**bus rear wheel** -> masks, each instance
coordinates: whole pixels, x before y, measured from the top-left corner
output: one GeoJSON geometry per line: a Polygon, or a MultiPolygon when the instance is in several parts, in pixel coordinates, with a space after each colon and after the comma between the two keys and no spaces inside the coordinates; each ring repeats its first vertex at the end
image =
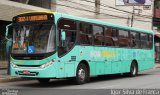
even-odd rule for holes
{"type": "Polygon", "coordinates": [[[87,82],[89,76],[87,66],[84,64],[82,63],[78,65],[76,73],[76,83],[79,84],[83,84],[87,82]]]}
{"type": "Polygon", "coordinates": [[[138,72],[138,67],[136,63],[136,62],[133,61],[131,64],[130,69],[130,73],[128,74],[132,77],[133,77],[137,76],[138,72]]]}
{"type": "Polygon", "coordinates": [[[37,79],[40,84],[45,84],[49,83],[50,79],[48,78],[39,78],[37,79]]]}

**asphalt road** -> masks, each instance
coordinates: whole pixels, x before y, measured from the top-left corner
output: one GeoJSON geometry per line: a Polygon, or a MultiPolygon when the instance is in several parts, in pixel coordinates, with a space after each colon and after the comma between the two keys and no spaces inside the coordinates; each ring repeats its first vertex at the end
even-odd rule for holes
{"type": "MultiPolygon", "coordinates": [[[[121,75],[109,75],[101,77],[97,77],[91,78],[91,80],[89,83],[81,85],[75,85],[73,81],[72,80],[62,79],[53,79],[49,84],[45,85],[40,85],[36,80],[20,81],[16,82],[0,83],[0,88],[2,89],[0,93],[7,93],[8,91],[5,89],[12,89],[8,92],[15,92],[18,91],[16,95],[26,95],[25,93],[27,93],[27,95],[53,95],[80,95],[84,94],[83,95],[87,93],[87,95],[123,95],[123,93],[118,93],[124,91],[117,91],[117,94],[112,93],[110,92],[115,92],[111,90],[114,89],[122,89],[120,90],[128,89],[160,89],[160,72],[160,68],[150,70],[141,72],[137,77],[131,77],[133,78],[123,76],[121,75]]],[[[124,94],[127,95],[143,95],[147,94],[142,93],[140,94],[124,94]]],[[[157,91],[157,94],[153,93],[156,95],[160,95],[160,90],[159,90],[159,94],[157,91]]]]}

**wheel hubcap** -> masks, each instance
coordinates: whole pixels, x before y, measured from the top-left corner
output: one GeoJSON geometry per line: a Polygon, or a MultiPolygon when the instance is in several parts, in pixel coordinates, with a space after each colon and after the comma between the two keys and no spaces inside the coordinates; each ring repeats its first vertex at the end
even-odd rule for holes
{"type": "Polygon", "coordinates": [[[78,74],[80,79],[83,80],[85,79],[85,70],[81,68],[80,70],[79,68],[79,73],[78,74]]]}

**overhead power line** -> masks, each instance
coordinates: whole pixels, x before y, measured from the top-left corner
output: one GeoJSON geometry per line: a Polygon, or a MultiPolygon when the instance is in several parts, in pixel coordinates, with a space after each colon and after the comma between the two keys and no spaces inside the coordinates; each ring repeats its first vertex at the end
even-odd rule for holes
{"type": "MultiPolygon", "coordinates": [[[[127,13],[132,14],[132,12],[120,9],[113,7],[105,4],[101,4],[99,5],[105,7],[109,8],[123,12],[127,13]]],[[[154,16],[150,15],[152,16],[146,15],[141,15],[143,14],[136,15],[136,14],[134,15],[147,18],[151,18],[150,19],[154,16]]],[[[79,0],[82,1],[89,2],[90,3],[94,3],[95,5],[95,2],[94,1],[84,0],[79,0]]]]}
{"type": "MultiPolygon", "coordinates": [[[[78,4],[82,6],[95,8],[95,6],[93,6],[82,4],[68,0],[67,2],[73,3],[74,4],[78,4]]],[[[100,8],[100,9],[109,11],[119,13],[123,13],[125,12],[111,10],[104,8],[100,8]]]]}
{"type": "MultiPolygon", "coordinates": [[[[59,4],[57,2],[57,5],[70,8],[75,9],[82,11],[91,12],[91,13],[95,13],[97,12],[93,11],[87,9],[75,7],[69,5],[59,4]]],[[[120,18],[123,19],[128,19],[128,17],[126,17],[114,15],[109,14],[100,12],[100,14],[109,16],[114,17],[120,18]]],[[[150,22],[152,21],[148,21],[135,19],[137,21],[146,22],[150,22]]]]}

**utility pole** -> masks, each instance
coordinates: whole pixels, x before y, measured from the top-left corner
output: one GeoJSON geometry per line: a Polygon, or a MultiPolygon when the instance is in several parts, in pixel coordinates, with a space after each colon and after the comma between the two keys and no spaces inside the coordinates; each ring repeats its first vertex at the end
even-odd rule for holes
{"type": "Polygon", "coordinates": [[[100,0],[95,0],[95,11],[96,15],[100,14],[100,0]]]}
{"type": "Polygon", "coordinates": [[[128,28],[130,25],[130,17],[128,15],[127,24],[128,28]]]}
{"type": "MultiPolygon", "coordinates": [[[[155,0],[152,0],[152,4],[151,7],[152,11],[152,15],[154,16],[154,12],[155,6],[155,0]]],[[[154,28],[153,23],[154,23],[153,19],[154,17],[152,18],[152,22],[151,29],[154,30],[154,28]]],[[[159,4],[160,5],[160,1],[159,4]]],[[[159,7],[160,7],[160,6],[159,6],[159,7]]]]}
{"type": "Polygon", "coordinates": [[[133,10],[131,20],[131,27],[133,27],[134,18],[135,12],[135,8],[133,4],[133,10]]]}

